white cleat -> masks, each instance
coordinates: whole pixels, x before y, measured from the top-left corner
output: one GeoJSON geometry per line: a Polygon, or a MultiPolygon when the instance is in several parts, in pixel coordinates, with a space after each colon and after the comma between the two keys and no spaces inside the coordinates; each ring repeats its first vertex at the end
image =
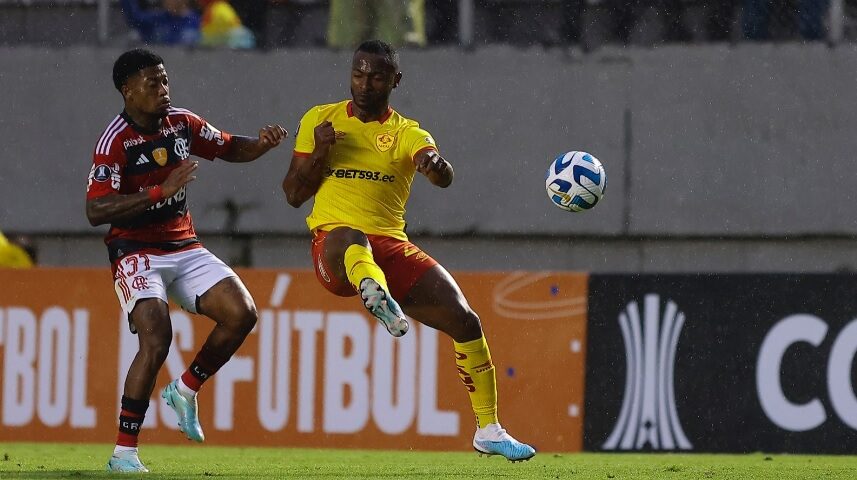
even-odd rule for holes
{"type": "Polygon", "coordinates": [[[361,297],[367,310],[381,322],[392,336],[397,337],[401,337],[407,333],[409,326],[404,314],[397,303],[375,280],[367,277],[361,280],[359,288],[361,297]]]}
{"type": "Polygon", "coordinates": [[[483,428],[478,428],[474,436],[473,447],[480,455],[500,455],[512,462],[516,462],[525,461],[531,459],[536,453],[535,449],[531,446],[518,441],[511,436],[498,423],[492,423],[483,428]]]}
{"type": "Polygon", "coordinates": [[[114,452],[107,465],[105,470],[112,472],[130,473],[141,472],[150,472],[140,461],[136,450],[125,450],[127,451],[114,452]]]}

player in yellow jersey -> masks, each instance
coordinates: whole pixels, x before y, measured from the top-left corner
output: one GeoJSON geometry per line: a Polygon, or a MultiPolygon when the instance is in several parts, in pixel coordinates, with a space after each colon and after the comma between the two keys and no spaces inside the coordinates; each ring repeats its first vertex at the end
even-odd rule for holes
{"type": "Polygon", "coordinates": [[[360,295],[366,308],[396,337],[406,334],[408,326],[404,313],[427,326],[443,331],[453,339],[458,373],[469,394],[478,425],[472,445],[479,453],[502,456],[513,461],[527,460],[536,454],[533,448],[514,439],[501,427],[497,417],[497,398],[495,372],[478,316],[471,308],[452,276],[432,258],[409,241],[404,231],[404,210],[416,171],[425,175],[432,184],[442,188],[448,187],[453,179],[453,168],[438,152],[434,139],[414,121],[404,117],[389,106],[389,96],[401,80],[397,53],[386,43],[374,40],[362,43],[354,53],[351,71],[351,100],[311,108],[302,118],[291,163],[282,185],[289,204],[297,208],[314,195],[315,201],[307,222],[314,236],[312,244],[313,263],[320,283],[332,293],[342,296],[360,295]]]}

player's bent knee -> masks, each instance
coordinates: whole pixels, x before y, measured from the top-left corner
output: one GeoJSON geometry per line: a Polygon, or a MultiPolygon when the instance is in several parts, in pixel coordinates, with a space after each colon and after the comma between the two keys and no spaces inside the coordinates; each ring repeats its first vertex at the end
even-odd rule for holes
{"type": "Polygon", "coordinates": [[[457,341],[461,342],[479,339],[482,335],[481,323],[478,315],[469,308],[462,306],[452,313],[452,320],[447,323],[447,329],[443,330],[457,341]]]}
{"type": "Polygon", "coordinates": [[[258,314],[255,305],[251,304],[234,309],[228,316],[227,325],[238,334],[244,336],[248,335],[255,326],[258,320],[258,314]]]}
{"type": "Polygon", "coordinates": [[[482,336],[482,332],[480,319],[476,313],[469,309],[463,316],[462,323],[462,334],[467,337],[471,337],[474,339],[478,338],[482,336]]]}
{"type": "Polygon", "coordinates": [[[248,333],[253,329],[258,321],[258,313],[254,305],[249,308],[245,310],[242,315],[240,324],[242,329],[248,333]]]}
{"type": "Polygon", "coordinates": [[[170,342],[156,341],[148,341],[150,342],[145,342],[140,345],[140,353],[144,354],[149,361],[151,363],[158,366],[162,365],[165,361],[169,352],[170,342]]]}
{"type": "Polygon", "coordinates": [[[138,333],[140,344],[140,350],[144,350],[148,352],[155,353],[168,352],[172,341],[172,337],[173,333],[171,328],[162,328],[164,329],[147,330],[139,331],[138,333]]]}

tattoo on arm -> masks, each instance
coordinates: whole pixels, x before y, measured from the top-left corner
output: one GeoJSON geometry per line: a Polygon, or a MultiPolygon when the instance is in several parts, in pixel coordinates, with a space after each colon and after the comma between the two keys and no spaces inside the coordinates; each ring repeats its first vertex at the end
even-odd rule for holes
{"type": "Polygon", "coordinates": [[[111,195],[87,201],[86,208],[87,216],[93,226],[103,224],[112,223],[132,218],[146,211],[153,203],[147,191],[123,195],[111,195]]]}

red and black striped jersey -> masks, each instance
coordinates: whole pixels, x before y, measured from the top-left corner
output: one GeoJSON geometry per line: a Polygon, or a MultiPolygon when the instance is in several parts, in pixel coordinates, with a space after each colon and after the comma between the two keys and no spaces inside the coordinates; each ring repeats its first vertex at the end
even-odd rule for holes
{"type": "MultiPolygon", "coordinates": [[[[229,133],[220,131],[191,111],[179,108],[171,108],[156,132],[147,131],[135,123],[124,111],[115,117],[104,131],[96,145],[87,187],[87,200],[115,194],[133,194],[163,183],[171,171],[191,155],[211,160],[228,152],[232,137],[229,133]]],[[[159,202],[135,217],[119,222],[113,223],[105,239],[111,261],[136,252],[152,253],[176,251],[199,247],[186,199],[186,188],[184,187],[172,197],[159,202]]]]}

